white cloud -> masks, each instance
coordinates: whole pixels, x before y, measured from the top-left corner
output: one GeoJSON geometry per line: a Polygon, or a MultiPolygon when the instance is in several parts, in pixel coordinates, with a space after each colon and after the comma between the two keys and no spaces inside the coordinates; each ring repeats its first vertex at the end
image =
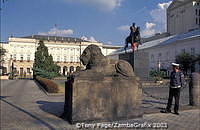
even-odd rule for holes
{"type": "Polygon", "coordinates": [[[66,0],[64,1],[77,2],[85,4],[88,4],[95,7],[96,8],[97,8],[104,11],[110,11],[117,7],[118,7],[122,4],[120,3],[124,0],[66,0]]]}
{"type": "Polygon", "coordinates": [[[129,31],[130,26],[128,25],[121,25],[123,26],[119,26],[117,29],[121,31],[129,31]]]}
{"type": "Polygon", "coordinates": [[[152,21],[150,22],[146,22],[145,24],[145,28],[141,33],[142,37],[148,37],[154,35],[156,33],[166,32],[167,22],[167,20],[166,11],[169,6],[172,2],[173,1],[168,1],[170,2],[163,3],[159,3],[157,4],[157,8],[156,8],[151,11],[150,12],[150,16],[152,17],[152,21]]]}
{"type": "Polygon", "coordinates": [[[146,22],[145,27],[145,29],[141,32],[141,36],[144,37],[148,37],[154,35],[156,32],[157,31],[153,28],[157,25],[154,23],[146,22]]]}
{"type": "Polygon", "coordinates": [[[153,23],[146,22],[146,28],[149,29],[153,28],[153,27],[157,24],[153,23]]]}
{"type": "Polygon", "coordinates": [[[42,35],[55,35],[62,36],[67,35],[71,35],[75,32],[71,29],[65,29],[61,30],[63,29],[59,29],[55,27],[51,29],[47,32],[40,32],[37,34],[42,35]]]}
{"type": "Polygon", "coordinates": [[[92,42],[97,42],[97,40],[92,36],[88,38],[89,37],[83,36],[82,35],[81,39],[84,40],[92,42]]]}
{"type": "Polygon", "coordinates": [[[159,3],[158,6],[160,8],[164,10],[166,10],[172,2],[173,1],[168,1],[170,2],[163,3],[159,3]]]}
{"type": "Polygon", "coordinates": [[[167,20],[166,11],[169,6],[172,2],[173,1],[168,1],[170,2],[162,3],[158,3],[157,8],[151,11],[150,14],[153,20],[153,23],[154,21],[157,25],[158,26],[159,26],[161,32],[166,31],[166,26],[167,22],[166,22],[167,20]]]}

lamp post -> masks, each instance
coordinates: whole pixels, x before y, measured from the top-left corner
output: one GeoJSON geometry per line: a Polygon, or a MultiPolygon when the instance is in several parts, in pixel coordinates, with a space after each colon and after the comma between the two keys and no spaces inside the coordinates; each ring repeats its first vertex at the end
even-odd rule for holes
{"type": "Polygon", "coordinates": [[[14,62],[12,60],[12,66],[11,71],[12,69],[11,76],[12,80],[14,77],[14,62]]]}
{"type": "Polygon", "coordinates": [[[81,41],[80,44],[80,56],[79,57],[80,67],[81,69],[81,58],[80,60],[81,54],[81,41]]]}
{"type": "Polygon", "coordinates": [[[161,65],[160,59],[158,62],[158,71],[160,71],[161,65]]]}
{"type": "Polygon", "coordinates": [[[10,66],[11,72],[10,79],[13,79],[14,77],[14,63],[12,57],[10,57],[11,68],[10,66]]]}

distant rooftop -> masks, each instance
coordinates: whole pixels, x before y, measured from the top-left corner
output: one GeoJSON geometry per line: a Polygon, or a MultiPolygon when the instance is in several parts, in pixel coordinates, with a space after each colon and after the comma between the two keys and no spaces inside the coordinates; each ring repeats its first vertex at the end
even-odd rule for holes
{"type": "Polygon", "coordinates": [[[27,38],[41,40],[50,41],[54,41],[69,42],[89,42],[87,40],[79,39],[81,38],[68,37],[54,36],[39,35],[33,35],[31,36],[20,37],[23,38],[27,38]]]}

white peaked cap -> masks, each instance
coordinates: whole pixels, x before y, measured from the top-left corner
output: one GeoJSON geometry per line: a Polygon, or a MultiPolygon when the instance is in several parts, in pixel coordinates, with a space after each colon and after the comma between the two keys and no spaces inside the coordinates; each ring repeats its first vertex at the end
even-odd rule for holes
{"type": "Polygon", "coordinates": [[[178,66],[179,68],[180,65],[176,63],[172,63],[172,66],[178,66]]]}

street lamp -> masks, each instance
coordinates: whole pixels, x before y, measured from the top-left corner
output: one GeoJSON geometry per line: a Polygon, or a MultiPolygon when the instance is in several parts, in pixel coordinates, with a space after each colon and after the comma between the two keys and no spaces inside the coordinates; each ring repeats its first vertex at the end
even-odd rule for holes
{"type": "Polygon", "coordinates": [[[160,59],[159,58],[158,65],[158,71],[160,71],[161,65],[160,59]]]}
{"type": "Polygon", "coordinates": [[[81,56],[81,40],[80,43],[80,56],[79,57],[80,67],[81,69],[81,58],[80,60],[81,56]]]}
{"type": "Polygon", "coordinates": [[[11,54],[10,61],[11,67],[10,68],[11,70],[10,79],[13,79],[14,77],[14,64],[13,59],[11,54]]]}

